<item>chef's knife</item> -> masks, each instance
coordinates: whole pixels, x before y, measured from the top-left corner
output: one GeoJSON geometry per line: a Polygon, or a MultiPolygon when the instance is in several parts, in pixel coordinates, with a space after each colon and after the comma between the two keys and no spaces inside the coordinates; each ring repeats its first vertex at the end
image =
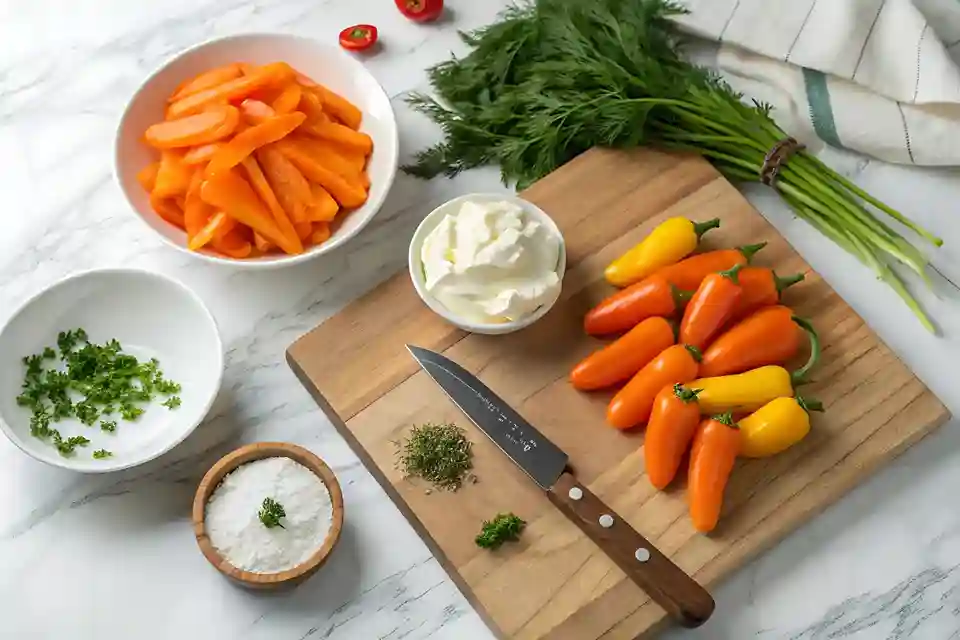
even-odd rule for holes
{"type": "Polygon", "coordinates": [[[551,442],[472,374],[444,356],[423,348],[407,345],[408,349],[424,370],[477,427],[481,430],[546,492],[551,502],[576,525],[641,588],[683,626],[696,627],[704,623],[714,611],[715,603],[708,592],[672,562],[575,478],[568,466],[568,456],[551,442]]]}

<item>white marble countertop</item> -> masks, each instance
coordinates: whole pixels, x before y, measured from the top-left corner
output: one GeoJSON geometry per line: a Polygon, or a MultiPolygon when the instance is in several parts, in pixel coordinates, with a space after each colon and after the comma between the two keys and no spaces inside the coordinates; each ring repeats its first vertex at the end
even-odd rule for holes
{"type": "MultiPolygon", "coordinates": [[[[82,476],[44,466],[0,440],[0,638],[161,640],[176,637],[215,639],[486,639],[492,636],[406,522],[293,377],[283,360],[283,351],[294,339],[403,266],[406,242],[415,225],[435,204],[465,191],[502,189],[493,170],[425,183],[402,176],[375,222],[344,250],[300,267],[260,274],[214,268],[164,247],[133,218],[110,175],[114,128],[125,101],[147,73],[172,54],[207,38],[244,31],[283,31],[334,40],[340,28],[359,21],[379,24],[385,48],[367,63],[393,98],[401,126],[401,155],[406,158],[437,136],[431,124],[404,107],[403,92],[425,86],[424,68],[460,49],[456,31],[488,23],[507,1],[448,0],[452,16],[441,25],[417,26],[402,19],[389,0],[168,0],[164,2],[4,0],[0,3],[0,221],[0,321],[36,289],[78,269],[122,264],[149,267],[180,278],[205,298],[221,325],[228,350],[224,389],[209,420],[185,443],[152,464],[115,475],[82,476]],[[341,543],[325,570],[293,593],[267,596],[232,588],[199,554],[189,524],[189,504],[198,479],[217,457],[237,444],[262,439],[294,441],[311,448],[332,464],[343,485],[349,515],[341,543]]],[[[670,639],[960,638],[960,513],[955,492],[960,483],[960,427],[953,421],[717,589],[718,613],[700,633],[669,632],[670,639]]],[[[771,195],[755,190],[749,197],[955,413],[960,409],[960,393],[950,372],[960,353],[960,293],[944,284],[940,299],[924,291],[921,299],[943,327],[946,338],[927,336],[892,293],[858,264],[792,217],[771,195]]],[[[933,261],[952,280],[960,283],[960,182],[953,171],[894,167],[831,153],[828,160],[868,189],[942,235],[948,243],[933,261]]]]}

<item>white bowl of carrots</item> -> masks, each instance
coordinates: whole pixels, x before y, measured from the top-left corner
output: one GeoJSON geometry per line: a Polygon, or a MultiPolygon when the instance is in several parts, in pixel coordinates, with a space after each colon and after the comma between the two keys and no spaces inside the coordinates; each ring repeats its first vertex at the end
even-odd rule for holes
{"type": "Polygon", "coordinates": [[[169,245],[212,262],[263,268],[300,263],[331,251],[357,234],[380,209],[395,178],[398,162],[397,122],[387,94],[361,63],[333,47],[308,38],[281,34],[248,34],[216,39],[183,52],[150,76],[132,98],[120,121],[115,148],[116,178],[135,213],[169,245]]]}

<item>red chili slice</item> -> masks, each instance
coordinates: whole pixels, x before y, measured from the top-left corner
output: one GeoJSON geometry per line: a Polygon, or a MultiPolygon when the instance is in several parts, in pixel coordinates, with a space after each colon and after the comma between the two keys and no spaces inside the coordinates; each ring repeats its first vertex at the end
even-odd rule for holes
{"type": "Polygon", "coordinates": [[[366,24],[355,25],[343,30],[339,36],[339,43],[345,49],[351,51],[362,51],[370,49],[378,40],[378,30],[375,26],[366,24]]]}
{"type": "Polygon", "coordinates": [[[412,20],[418,22],[426,22],[435,20],[442,14],[444,6],[443,0],[395,0],[396,5],[403,15],[412,20]]]}

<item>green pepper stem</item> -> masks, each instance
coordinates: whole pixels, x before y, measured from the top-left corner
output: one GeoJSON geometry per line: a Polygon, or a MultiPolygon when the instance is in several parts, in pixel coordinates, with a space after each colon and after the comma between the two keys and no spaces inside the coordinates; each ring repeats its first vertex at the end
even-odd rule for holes
{"type": "Polygon", "coordinates": [[[702,362],[702,353],[700,349],[695,346],[685,344],[684,347],[687,350],[697,363],[702,362]]]}
{"type": "Polygon", "coordinates": [[[811,323],[807,320],[795,315],[792,319],[797,325],[807,333],[810,344],[810,355],[807,362],[800,368],[791,373],[791,378],[794,385],[802,384],[807,381],[808,374],[819,361],[821,356],[821,343],[817,332],[811,323]]]}
{"type": "Polygon", "coordinates": [[[679,339],[680,323],[673,319],[666,319],[666,321],[670,327],[673,333],[675,343],[679,339]]]}
{"type": "Polygon", "coordinates": [[[702,390],[703,389],[690,389],[685,387],[680,383],[674,384],[673,391],[674,395],[680,400],[685,403],[689,403],[697,400],[697,397],[702,390]]]}
{"type": "Polygon", "coordinates": [[[737,264],[732,268],[728,270],[718,272],[718,276],[719,275],[730,280],[735,284],[739,285],[739,272],[744,268],[744,264],[737,264]]]}
{"type": "Polygon", "coordinates": [[[811,398],[807,398],[797,395],[795,399],[797,403],[802,409],[808,413],[815,412],[823,412],[824,410],[823,404],[818,400],[811,398]]]}
{"type": "Polygon", "coordinates": [[[743,255],[747,262],[749,264],[756,253],[763,249],[767,244],[767,242],[763,242],[757,244],[741,246],[736,249],[743,255]]]}
{"type": "Polygon", "coordinates": [[[671,292],[674,302],[676,311],[684,309],[686,305],[692,298],[695,292],[691,291],[682,290],[671,284],[671,292]]]}
{"type": "Polygon", "coordinates": [[[699,241],[705,233],[712,229],[719,228],[721,223],[719,218],[715,218],[710,220],[698,223],[693,223],[693,228],[698,240],[699,241]]]}
{"type": "Polygon", "coordinates": [[[737,424],[734,422],[732,412],[726,412],[726,413],[714,415],[710,418],[713,420],[730,427],[738,428],[737,424]]]}
{"type": "Polygon", "coordinates": [[[782,294],[784,290],[804,280],[806,276],[802,273],[798,273],[791,276],[781,277],[774,272],[773,274],[775,286],[778,294],[782,294]]]}

